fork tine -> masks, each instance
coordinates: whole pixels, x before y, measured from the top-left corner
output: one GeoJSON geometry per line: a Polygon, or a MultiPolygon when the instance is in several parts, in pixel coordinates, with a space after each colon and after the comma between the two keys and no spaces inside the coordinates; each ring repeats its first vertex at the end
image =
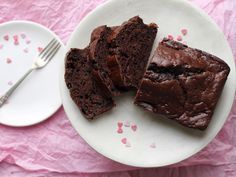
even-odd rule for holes
{"type": "Polygon", "coordinates": [[[40,57],[44,57],[45,55],[46,54],[47,54],[49,49],[55,44],[56,40],[57,39],[52,39],[47,45],[40,53],[39,55],[40,57]]]}
{"type": "Polygon", "coordinates": [[[54,56],[57,52],[61,46],[62,45],[58,42],[57,44],[50,52],[46,57],[44,60],[45,61],[50,61],[54,56]]]}
{"type": "Polygon", "coordinates": [[[46,59],[50,53],[54,50],[58,43],[58,41],[54,41],[53,43],[41,57],[42,59],[46,60],[46,59]]]}
{"type": "Polygon", "coordinates": [[[50,53],[52,49],[53,51],[53,47],[54,49],[57,43],[56,39],[54,42],[53,40],[53,42],[45,51],[42,55],[41,57],[42,59],[46,57],[48,54],[49,53],[50,53]]]}

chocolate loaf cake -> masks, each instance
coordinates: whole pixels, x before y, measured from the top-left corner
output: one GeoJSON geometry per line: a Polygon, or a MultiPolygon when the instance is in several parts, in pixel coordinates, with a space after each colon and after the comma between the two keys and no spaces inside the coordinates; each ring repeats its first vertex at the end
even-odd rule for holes
{"type": "Polygon", "coordinates": [[[206,129],[210,121],[230,70],[229,66],[223,61],[217,57],[197,49],[194,49],[175,41],[167,39],[163,39],[160,43],[148,67],[136,96],[134,103],[152,112],[164,115],[171,119],[175,120],[181,124],[188,127],[202,130],[206,129]]]}
{"type": "Polygon", "coordinates": [[[96,74],[93,70],[91,63],[89,59],[89,54],[90,50],[87,48],[82,50],[78,49],[72,49],[67,53],[65,67],[65,81],[68,88],[70,92],[71,97],[76,104],[87,119],[92,119],[96,116],[111,109],[115,105],[111,97],[111,94],[105,84],[101,82],[92,76],[96,74]]]}
{"type": "Polygon", "coordinates": [[[107,58],[109,54],[109,46],[107,40],[108,36],[111,32],[111,29],[105,26],[102,26],[96,29],[92,34],[92,36],[95,35],[94,39],[92,40],[89,46],[89,50],[90,58],[89,56],[92,65],[94,77],[100,82],[104,83],[110,92],[112,96],[118,96],[120,93],[113,83],[112,78],[111,76],[112,72],[109,67],[107,60],[107,58]]]}

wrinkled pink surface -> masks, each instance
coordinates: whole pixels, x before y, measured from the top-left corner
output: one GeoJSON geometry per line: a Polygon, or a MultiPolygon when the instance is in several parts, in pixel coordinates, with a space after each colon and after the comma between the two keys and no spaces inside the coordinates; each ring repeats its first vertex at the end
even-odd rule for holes
{"type": "MultiPolygon", "coordinates": [[[[225,125],[216,138],[205,148],[199,153],[189,159],[170,167],[154,169],[138,169],[120,164],[108,159],[97,153],[87,145],[81,137],[73,129],[62,108],[53,116],[48,120],[38,125],[26,128],[12,128],[0,125],[0,177],[6,177],[10,176],[17,177],[38,177],[46,176],[50,177],[59,176],[63,177],[88,176],[98,177],[99,176],[108,176],[115,177],[119,176],[130,177],[162,176],[171,177],[236,177],[236,101],[235,99],[233,108],[225,125]]],[[[65,43],[75,27],[86,14],[105,0],[69,0],[62,1],[46,0],[40,0],[36,1],[30,0],[0,0],[0,22],[19,19],[24,20],[31,20],[43,24],[58,34],[65,43]]],[[[216,22],[223,31],[227,38],[236,57],[236,0],[190,0],[195,4],[204,9],[216,22]]]]}

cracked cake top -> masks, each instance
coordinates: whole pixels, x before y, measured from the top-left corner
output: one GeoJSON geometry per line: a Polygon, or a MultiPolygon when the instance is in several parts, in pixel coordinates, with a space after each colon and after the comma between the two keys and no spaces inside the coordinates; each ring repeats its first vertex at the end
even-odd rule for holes
{"type": "Polygon", "coordinates": [[[142,106],[146,109],[156,113],[165,115],[169,118],[173,119],[188,127],[202,129],[206,129],[209,123],[216,105],[230,70],[227,64],[222,60],[217,57],[197,49],[194,49],[175,41],[167,39],[163,39],[160,43],[149,65],[135,99],[135,104],[142,106]]]}

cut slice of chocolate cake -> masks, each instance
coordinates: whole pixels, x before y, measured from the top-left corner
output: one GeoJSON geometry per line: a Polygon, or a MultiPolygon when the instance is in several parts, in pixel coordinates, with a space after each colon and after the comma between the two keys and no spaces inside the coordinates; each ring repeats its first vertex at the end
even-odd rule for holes
{"type": "Polygon", "coordinates": [[[65,65],[65,81],[68,88],[70,92],[71,97],[76,104],[80,109],[84,116],[89,119],[93,119],[94,117],[107,111],[114,107],[114,103],[111,97],[110,91],[106,87],[103,83],[98,80],[94,79],[93,74],[93,70],[89,58],[89,49],[87,48],[82,50],[80,49],[72,49],[67,53],[65,65]]]}
{"type": "Polygon", "coordinates": [[[229,66],[223,61],[217,57],[197,49],[194,49],[175,41],[167,39],[163,39],[160,43],[145,74],[140,87],[137,93],[134,103],[152,112],[164,115],[171,119],[175,120],[181,124],[188,127],[203,130],[207,128],[213,114],[214,110],[223,88],[230,70],[229,66]]]}
{"type": "Polygon", "coordinates": [[[124,85],[123,79],[121,75],[121,67],[118,62],[118,56],[114,53],[112,49],[110,49],[110,45],[109,36],[113,33],[111,32],[117,28],[118,27],[110,27],[104,26],[100,26],[96,28],[92,31],[90,43],[92,44],[95,41],[102,37],[101,36],[100,34],[104,32],[104,29],[106,29],[108,35],[109,32],[109,34],[107,37],[107,44],[109,47],[109,52],[105,54],[107,54],[107,56],[105,58],[108,67],[110,72],[110,77],[113,82],[114,85],[117,91],[118,89],[121,93],[122,92],[130,89],[124,85]]]}
{"type": "Polygon", "coordinates": [[[109,36],[110,50],[110,59],[114,65],[119,66],[118,71],[123,83],[125,87],[130,87],[138,88],[145,71],[153,44],[156,36],[157,30],[157,25],[153,23],[149,25],[144,24],[142,18],[135,16],[122,24],[122,25],[117,27],[113,27],[111,35],[109,36]]]}
{"type": "MultiPolygon", "coordinates": [[[[107,40],[109,48],[109,54],[106,59],[108,65],[111,72],[110,76],[113,81],[114,85],[120,90],[128,90],[132,87],[138,88],[146,68],[152,47],[156,36],[157,30],[157,25],[153,23],[149,25],[144,24],[142,18],[135,16],[122,24],[121,26],[110,27],[110,32],[107,40]]],[[[104,25],[95,29],[92,33],[91,38],[91,42],[92,42],[100,38],[100,34],[104,31],[104,25]]]]}
{"type": "Polygon", "coordinates": [[[97,80],[100,80],[100,82],[104,83],[110,92],[112,96],[118,96],[120,93],[113,83],[112,78],[111,76],[112,72],[109,67],[107,60],[107,58],[109,54],[109,46],[107,40],[108,36],[111,32],[110,28],[109,28],[105,26],[102,26],[98,28],[92,34],[92,36],[95,35],[93,40],[92,41],[89,46],[89,50],[90,58],[89,56],[92,65],[94,76],[97,80]]]}

